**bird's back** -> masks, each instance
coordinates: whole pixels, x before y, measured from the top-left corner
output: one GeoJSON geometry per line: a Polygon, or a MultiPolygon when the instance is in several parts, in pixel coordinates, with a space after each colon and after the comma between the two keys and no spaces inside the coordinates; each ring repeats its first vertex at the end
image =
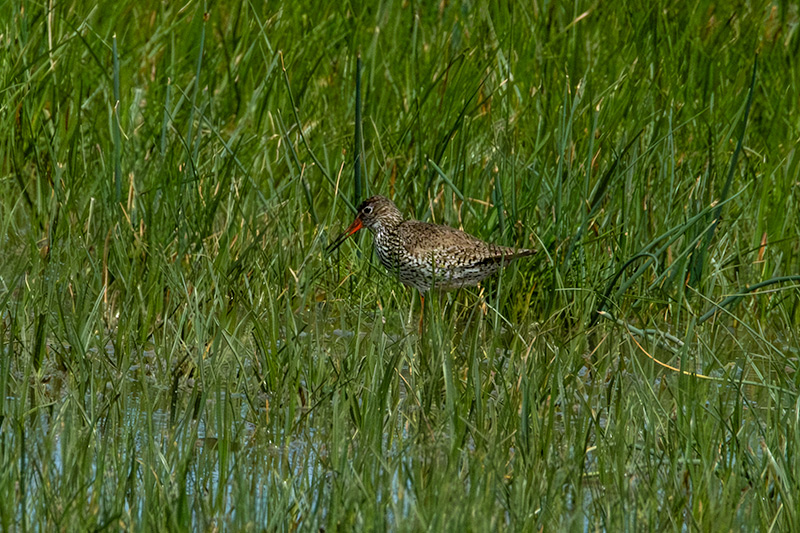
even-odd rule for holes
{"type": "Polygon", "coordinates": [[[486,277],[494,273],[504,264],[514,259],[534,254],[534,250],[516,249],[485,242],[465,232],[443,225],[408,220],[401,223],[385,243],[376,243],[380,260],[389,270],[394,272],[402,283],[413,286],[424,292],[433,286],[443,289],[450,289],[476,284],[486,277]]]}

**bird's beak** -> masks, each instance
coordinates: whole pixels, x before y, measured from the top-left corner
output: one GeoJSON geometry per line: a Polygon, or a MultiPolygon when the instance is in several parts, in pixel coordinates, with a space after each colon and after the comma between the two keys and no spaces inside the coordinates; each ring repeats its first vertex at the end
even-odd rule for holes
{"type": "Polygon", "coordinates": [[[363,228],[363,223],[360,218],[356,217],[352,223],[334,242],[329,245],[327,249],[326,248],[327,253],[332,253],[336,249],[350,236],[359,230],[363,228]]]}

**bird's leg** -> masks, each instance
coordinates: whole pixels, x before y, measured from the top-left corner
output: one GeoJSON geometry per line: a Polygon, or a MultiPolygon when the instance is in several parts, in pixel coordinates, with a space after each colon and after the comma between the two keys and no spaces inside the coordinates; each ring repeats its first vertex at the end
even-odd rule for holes
{"type": "Polygon", "coordinates": [[[424,299],[425,299],[424,295],[421,291],[420,294],[421,309],[420,311],[419,330],[420,337],[422,335],[423,327],[424,305],[424,299]]]}

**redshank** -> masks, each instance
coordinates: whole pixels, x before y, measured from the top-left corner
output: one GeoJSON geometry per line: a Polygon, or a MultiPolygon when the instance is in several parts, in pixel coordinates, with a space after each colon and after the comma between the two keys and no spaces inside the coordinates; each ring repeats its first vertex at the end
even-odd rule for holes
{"type": "MultiPolygon", "coordinates": [[[[352,223],[327,249],[330,254],[350,236],[365,227],[373,233],[375,250],[382,265],[399,279],[402,284],[418,289],[424,310],[424,295],[431,287],[447,290],[473,285],[496,272],[504,265],[518,258],[533,255],[537,251],[530,249],[515,249],[485,242],[467,233],[447,226],[405,219],[394,203],[386,197],[377,195],[369,198],[360,205],[356,217],[352,223]]],[[[422,313],[420,319],[420,330],[422,326],[422,313]]]]}

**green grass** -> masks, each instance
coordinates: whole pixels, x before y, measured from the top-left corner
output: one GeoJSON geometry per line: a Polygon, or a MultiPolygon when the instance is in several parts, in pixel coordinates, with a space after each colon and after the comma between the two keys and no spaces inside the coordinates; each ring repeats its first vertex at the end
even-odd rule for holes
{"type": "Polygon", "coordinates": [[[260,3],[64,2],[0,4],[0,341],[0,530],[230,530],[281,531],[694,530],[800,531],[800,426],[798,422],[800,274],[799,11],[793,3],[519,2],[260,3]],[[350,221],[358,189],[390,196],[409,217],[451,224],[493,242],[542,250],[481,286],[427,298],[425,332],[417,335],[418,295],[384,272],[364,235],[326,256],[324,248],[350,221]],[[361,182],[353,180],[356,58],[361,54],[364,151],[361,182]]]}

